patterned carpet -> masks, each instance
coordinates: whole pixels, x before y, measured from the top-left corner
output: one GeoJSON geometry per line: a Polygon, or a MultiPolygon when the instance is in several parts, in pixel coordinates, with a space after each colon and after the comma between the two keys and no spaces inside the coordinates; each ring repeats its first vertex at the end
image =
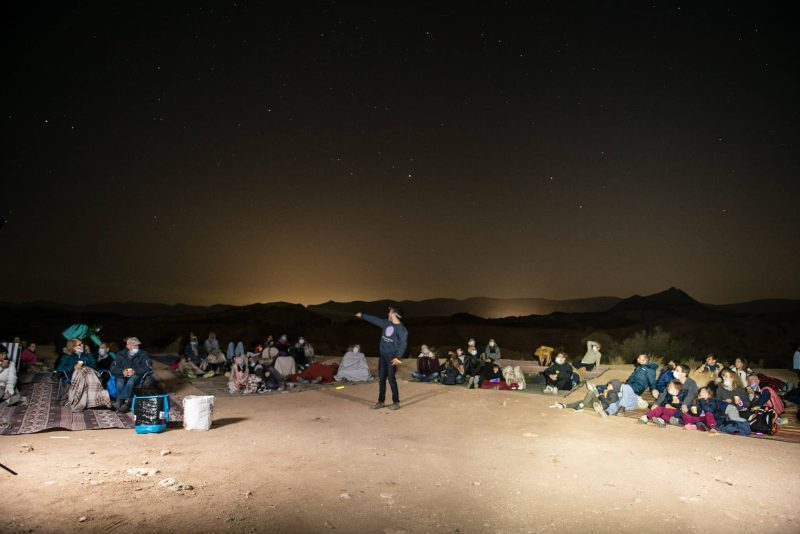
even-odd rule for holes
{"type": "MultiPolygon", "coordinates": [[[[20,393],[28,399],[28,404],[9,407],[3,403],[0,407],[0,435],[11,435],[35,433],[53,429],[77,431],[82,430],[94,430],[115,428],[122,429],[134,429],[132,414],[121,414],[108,409],[93,409],[85,410],[81,413],[73,413],[58,400],[58,383],[48,377],[37,375],[31,382],[19,386],[20,393]]],[[[170,424],[177,423],[178,427],[184,418],[181,399],[170,395],[170,424]]]]}
{"type": "MultiPolygon", "coordinates": [[[[794,443],[800,443],[800,423],[797,418],[798,408],[796,405],[787,405],[786,410],[781,417],[788,420],[786,424],[780,425],[777,433],[773,435],[761,435],[751,434],[749,437],[757,439],[763,439],[780,441],[794,443]]],[[[625,417],[638,418],[647,413],[647,410],[637,410],[635,411],[627,411],[625,417]]],[[[646,392],[641,396],[651,404],[654,399],[650,393],[646,392]]]]}

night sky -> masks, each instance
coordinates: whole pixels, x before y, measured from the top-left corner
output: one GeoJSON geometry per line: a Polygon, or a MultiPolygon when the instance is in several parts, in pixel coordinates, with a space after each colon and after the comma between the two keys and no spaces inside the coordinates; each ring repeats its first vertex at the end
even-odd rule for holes
{"type": "Polygon", "coordinates": [[[796,16],[789,2],[555,2],[549,3],[460,3],[445,7],[399,2],[369,6],[333,2],[278,9],[245,3],[105,3],[17,6],[4,12],[2,213],[8,221],[0,232],[5,259],[0,264],[0,300],[50,300],[79,303],[117,300],[238,304],[284,300],[309,304],[329,300],[489,296],[563,298],[651,293],[676,285],[704,302],[725,303],[765,297],[800,298],[800,99],[800,48],[796,16]]]}

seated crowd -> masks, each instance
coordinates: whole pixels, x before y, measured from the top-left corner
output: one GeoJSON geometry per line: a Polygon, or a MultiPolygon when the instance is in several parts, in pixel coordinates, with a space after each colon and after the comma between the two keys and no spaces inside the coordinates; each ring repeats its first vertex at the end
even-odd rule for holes
{"type": "Polygon", "coordinates": [[[776,418],[785,411],[784,400],[797,404],[800,399],[797,386],[751,371],[743,358],[737,358],[732,366],[721,365],[714,355],[708,355],[703,365],[694,371],[694,377],[690,377],[691,369],[687,364],[669,360],[659,371],[657,363],[650,361],[648,354],[640,354],[637,359],[634,370],[626,381],[612,380],[608,384],[598,385],[586,382],[587,393],[582,401],[569,404],[553,403],[552,408],[580,410],[591,408],[604,417],[640,409],[649,410],[638,419],[643,424],[653,423],[663,428],[671,424],[690,430],[703,430],[713,433],[720,432],[748,435],[763,424],[773,425],[776,418]],[[648,402],[642,396],[648,393],[655,400],[648,402]]]}
{"type": "MultiPolygon", "coordinates": [[[[753,418],[768,410],[777,418],[784,410],[784,400],[799,403],[797,387],[752,371],[744,358],[736,358],[731,366],[720,364],[714,355],[708,355],[701,366],[693,371],[687,364],[669,360],[661,368],[644,353],[637,357],[632,373],[625,381],[612,380],[605,384],[593,384],[584,377],[599,366],[602,358],[600,343],[589,341],[583,358],[573,366],[567,354],[546,346],[539,347],[534,354],[543,370],[527,379],[519,366],[502,365],[500,346],[492,339],[482,348],[470,337],[465,348],[453,348],[442,361],[430,345],[422,345],[416,359],[416,369],[411,374],[412,380],[484,389],[523,390],[530,384],[539,384],[545,393],[571,392],[584,382],[587,390],[583,399],[569,404],[555,402],[550,408],[581,410],[591,408],[602,416],[623,415],[626,411],[647,410],[639,419],[642,424],[677,425],[689,430],[750,434],[753,418]]],[[[350,346],[339,364],[318,364],[313,346],[301,336],[292,344],[286,334],[252,344],[246,350],[243,341],[230,341],[224,353],[213,331],[202,344],[191,331],[180,349],[180,359],[172,368],[188,379],[221,375],[228,377],[228,389],[231,394],[250,394],[268,391],[281,391],[298,384],[371,381],[372,377],[364,354],[358,344],[350,346]]],[[[126,337],[123,350],[98,338],[99,327],[73,325],[62,333],[63,341],[54,370],[68,387],[65,403],[74,413],[91,408],[111,408],[124,413],[130,411],[135,389],[152,374],[152,359],[137,337],[126,337]],[[90,343],[94,343],[97,352],[90,351],[90,343]]],[[[36,354],[36,344],[15,341],[14,346],[22,347],[17,365],[10,360],[7,347],[0,344],[0,390],[3,402],[12,405],[21,400],[17,388],[17,368],[37,370],[42,366],[36,354]]]]}

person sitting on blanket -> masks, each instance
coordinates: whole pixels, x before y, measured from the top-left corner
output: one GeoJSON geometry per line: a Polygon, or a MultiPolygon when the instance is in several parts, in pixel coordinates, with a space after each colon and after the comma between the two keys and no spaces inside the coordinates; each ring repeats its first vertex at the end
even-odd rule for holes
{"type": "Polygon", "coordinates": [[[118,353],[111,370],[114,377],[117,391],[117,397],[114,407],[122,413],[130,412],[134,388],[139,384],[146,373],[152,372],[152,359],[148,352],[140,348],[141,343],[137,337],[127,337],[126,342],[126,348],[118,353]]]}
{"type": "Polygon", "coordinates": [[[683,424],[684,428],[688,430],[706,430],[710,433],[717,433],[717,423],[722,421],[725,416],[725,411],[728,405],[722,401],[713,398],[709,387],[701,387],[698,392],[697,399],[690,403],[684,404],[685,411],[680,412],[674,417],[670,419],[670,424],[683,424]]]}
{"type": "Polygon", "coordinates": [[[665,428],[668,420],[681,412],[681,407],[684,403],[686,390],[682,391],[682,384],[676,380],[669,383],[664,391],[654,403],[650,411],[639,419],[640,423],[647,424],[649,420],[661,427],[665,428]]]}
{"type": "Polygon", "coordinates": [[[467,382],[467,388],[469,389],[478,388],[481,381],[481,372],[484,366],[488,362],[493,362],[492,358],[486,358],[483,362],[476,351],[472,351],[464,356],[462,373],[467,382]]]}
{"type": "Polygon", "coordinates": [[[300,336],[295,345],[291,348],[291,353],[294,357],[297,365],[302,367],[306,367],[311,364],[315,363],[315,351],[313,345],[307,342],[303,336],[300,336]]]}
{"type": "Polygon", "coordinates": [[[417,360],[417,370],[412,373],[412,378],[421,382],[429,382],[438,380],[441,370],[440,364],[437,355],[429,349],[428,345],[422,345],[420,353],[417,360]]]}
{"type": "Polygon", "coordinates": [[[200,364],[200,368],[203,373],[213,371],[216,375],[220,375],[224,374],[228,361],[224,353],[218,347],[209,352],[204,360],[200,364]]]}
{"type": "Polygon", "coordinates": [[[493,361],[497,361],[501,359],[502,355],[500,348],[497,344],[494,338],[489,340],[484,352],[486,357],[491,359],[493,361]]]}
{"type": "Polygon", "coordinates": [[[22,399],[16,391],[17,378],[16,367],[10,360],[8,356],[8,350],[6,345],[0,344],[0,389],[2,396],[2,400],[9,406],[15,404],[22,399]]]}
{"type": "Polygon", "coordinates": [[[36,352],[36,343],[32,342],[22,351],[20,358],[21,360],[21,364],[29,366],[39,364],[38,358],[36,352]]]}
{"type": "Polygon", "coordinates": [[[652,392],[653,397],[656,398],[665,390],[668,383],[674,380],[674,370],[677,364],[676,360],[670,359],[661,370],[655,384],[655,391],[652,392]]]}
{"type": "Polygon", "coordinates": [[[572,367],[567,361],[567,355],[562,352],[557,354],[554,363],[543,372],[545,383],[544,393],[558,394],[558,390],[570,390],[574,387],[572,377],[573,371],[572,367]]]}
{"type": "Polygon", "coordinates": [[[515,366],[507,365],[502,371],[506,383],[514,389],[518,390],[522,390],[526,389],[526,380],[520,366],[515,366]]]}
{"type": "Polygon", "coordinates": [[[481,373],[480,388],[485,389],[489,389],[502,388],[505,383],[502,371],[498,362],[484,363],[481,373]]]}
{"type": "Polygon", "coordinates": [[[717,362],[716,356],[713,354],[708,354],[705,359],[705,363],[699,367],[696,371],[696,373],[704,373],[712,375],[717,375],[721,371],[723,366],[717,362]]]}
{"type": "Polygon", "coordinates": [[[748,380],[749,387],[745,390],[748,392],[748,397],[751,401],[750,405],[750,409],[768,408],[772,408],[776,411],[776,416],[780,416],[783,411],[783,404],[777,392],[772,387],[761,384],[759,376],[755,375],[749,375],[748,380]]]}
{"type": "Polygon", "coordinates": [[[79,361],[84,367],[95,369],[97,366],[96,361],[93,355],[85,351],[84,343],[79,339],[73,338],[68,340],[64,349],[64,354],[60,361],[57,371],[66,373],[67,377],[71,377],[79,361]]]}
{"type": "Polygon", "coordinates": [[[446,360],[444,368],[440,374],[440,383],[446,385],[452,385],[461,384],[464,379],[464,373],[465,371],[463,362],[458,357],[456,352],[449,351],[447,360],[446,360]]]}
{"type": "Polygon", "coordinates": [[[730,370],[736,373],[738,379],[740,383],[743,388],[748,386],[747,377],[753,373],[752,369],[747,366],[747,361],[744,357],[739,357],[735,359],[734,365],[730,366],[730,370]]]}
{"type": "Polygon", "coordinates": [[[729,369],[724,369],[721,374],[722,382],[716,389],[715,398],[730,405],[735,406],[737,410],[744,410],[750,405],[750,399],[748,393],[745,388],[741,386],[739,376],[736,372],[729,369]]]}
{"type": "Polygon", "coordinates": [[[329,364],[315,363],[311,364],[297,374],[288,378],[288,380],[295,381],[302,384],[317,384],[322,383],[327,384],[335,381],[335,376],[339,368],[339,364],[335,362],[329,364]]]}
{"type": "Polygon", "coordinates": [[[749,425],[746,419],[741,416],[737,407],[724,401],[712,397],[710,388],[701,388],[698,393],[698,398],[694,405],[689,408],[689,412],[682,414],[682,420],[687,430],[716,428],[716,430],[728,433],[738,433],[742,435],[750,435],[749,425]],[[709,420],[696,419],[697,415],[702,417],[704,413],[712,413],[715,425],[711,425],[709,420]]]}
{"type": "MultiPolygon", "coordinates": [[[[698,387],[696,383],[693,379],[688,377],[689,367],[685,364],[677,364],[673,372],[674,381],[678,381],[681,385],[680,392],[682,401],[691,402],[697,397],[698,387]]],[[[660,395],[664,395],[663,391],[660,395]]]]}
{"type": "Polygon", "coordinates": [[[205,350],[204,352],[205,345],[200,345],[199,341],[195,333],[190,331],[189,340],[184,349],[183,356],[187,357],[189,361],[190,361],[196,365],[202,362],[206,355],[205,350]]]}
{"type": "Polygon", "coordinates": [[[341,381],[360,382],[370,381],[372,378],[365,355],[361,351],[360,345],[356,344],[349,348],[343,358],[338,371],[334,378],[337,382],[341,381]]]}
{"type": "Polygon", "coordinates": [[[201,375],[206,378],[213,377],[215,374],[214,370],[205,371],[194,362],[189,355],[185,354],[180,357],[177,369],[179,373],[190,379],[194,379],[201,375]]]}
{"type": "Polygon", "coordinates": [[[220,345],[215,333],[213,332],[209,332],[208,337],[204,342],[205,353],[208,354],[215,350],[220,350],[220,345]]]}
{"type": "Polygon", "coordinates": [[[275,344],[275,346],[278,350],[278,354],[281,356],[285,356],[290,354],[291,347],[288,340],[288,336],[286,334],[282,334],[279,338],[275,344]]]}
{"type": "Polygon", "coordinates": [[[613,405],[618,404],[620,400],[619,393],[623,385],[620,381],[615,379],[609,382],[600,394],[596,389],[589,389],[583,400],[568,404],[557,402],[549,407],[563,409],[570,408],[576,411],[581,411],[588,407],[592,407],[597,413],[603,417],[609,415],[609,408],[613,405]]]}
{"type": "MultiPolygon", "coordinates": [[[[657,397],[659,393],[655,389],[655,372],[658,366],[655,362],[650,362],[648,355],[643,353],[637,357],[635,369],[623,386],[628,386],[635,395],[639,396],[646,391],[651,391],[654,397],[657,397]]],[[[594,390],[599,394],[603,392],[606,386],[604,385],[594,385],[587,381],[586,386],[590,391],[594,390]]],[[[636,408],[626,408],[630,410],[636,408]]],[[[622,391],[617,390],[619,394],[622,391]]]]}
{"type": "Polygon", "coordinates": [[[108,392],[103,386],[98,373],[90,364],[94,364],[94,359],[89,355],[83,356],[83,344],[80,340],[74,339],[67,342],[73,342],[72,359],[69,355],[62,359],[61,368],[68,361],[76,361],[70,374],[70,384],[65,405],[74,413],[79,413],[86,409],[100,407],[111,408],[111,400],[108,392]]]}
{"type": "Polygon", "coordinates": [[[238,355],[233,358],[230,374],[229,389],[229,394],[241,394],[246,395],[258,392],[261,387],[262,383],[261,379],[249,373],[249,370],[246,357],[243,355],[238,355]]]}

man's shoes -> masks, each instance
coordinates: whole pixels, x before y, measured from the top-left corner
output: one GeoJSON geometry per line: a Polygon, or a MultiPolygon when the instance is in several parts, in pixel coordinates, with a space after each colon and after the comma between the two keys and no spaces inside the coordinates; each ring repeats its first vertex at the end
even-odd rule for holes
{"type": "Polygon", "coordinates": [[[129,413],[131,410],[131,406],[130,402],[126,400],[126,401],[122,402],[118,410],[121,413],[129,413]]]}
{"type": "Polygon", "coordinates": [[[204,374],[204,378],[210,378],[216,375],[215,371],[211,370],[213,371],[209,371],[204,374]]]}
{"type": "Polygon", "coordinates": [[[674,416],[669,419],[669,424],[677,426],[681,426],[683,424],[681,420],[674,416]]]}
{"type": "Polygon", "coordinates": [[[655,423],[661,428],[666,428],[667,424],[661,417],[653,417],[652,420],[655,423]]]}
{"type": "Polygon", "coordinates": [[[187,372],[186,375],[190,380],[196,379],[197,378],[196,374],[189,372],[187,372]]]}
{"type": "Polygon", "coordinates": [[[626,412],[626,410],[624,407],[620,407],[617,412],[616,415],[619,416],[624,416],[626,412]]]}
{"type": "Polygon", "coordinates": [[[400,407],[400,405],[397,401],[390,406],[391,411],[392,410],[398,410],[400,407]]]}
{"type": "Polygon", "coordinates": [[[379,409],[384,408],[385,405],[384,402],[376,402],[372,407],[372,409],[379,409]]]}
{"type": "Polygon", "coordinates": [[[586,384],[586,389],[595,394],[599,394],[598,393],[597,387],[593,384],[587,381],[585,384],[586,384]]]}
{"type": "Polygon", "coordinates": [[[579,402],[574,408],[573,407],[574,411],[583,411],[585,407],[584,403],[583,402],[579,402]]]}
{"type": "Polygon", "coordinates": [[[593,404],[593,408],[601,417],[606,418],[607,414],[603,408],[601,403],[599,402],[594,402],[593,404]]]}
{"type": "Polygon", "coordinates": [[[638,422],[642,424],[646,424],[648,423],[648,419],[646,415],[642,415],[642,416],[638,418],[638,422]]]}

